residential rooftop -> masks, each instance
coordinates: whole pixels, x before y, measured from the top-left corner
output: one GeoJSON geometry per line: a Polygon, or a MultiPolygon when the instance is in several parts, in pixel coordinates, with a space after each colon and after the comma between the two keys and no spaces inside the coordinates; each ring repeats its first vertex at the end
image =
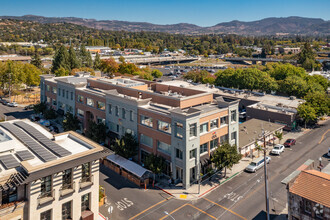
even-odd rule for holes
{"type": "Polygon", "coordinates": [[[330,190],[330,174],[325,173],[315,170],[303,170],[294,181],[291,185],[289,189],[290,192],[297,195],[325,206],[330,208],[330,198],[329,194],[330,190]]]}
{"type": "Polygon", "coordinates": [[[239,147],[242,148],[248,145],[253,143],[257,140],[261,138],[262,138],[263,129],[266,135],[270,132],[272,133],[284,127],[284,125],[279,124],[261,120],[257,119],[251,119],[239,125],[239,147]]]}

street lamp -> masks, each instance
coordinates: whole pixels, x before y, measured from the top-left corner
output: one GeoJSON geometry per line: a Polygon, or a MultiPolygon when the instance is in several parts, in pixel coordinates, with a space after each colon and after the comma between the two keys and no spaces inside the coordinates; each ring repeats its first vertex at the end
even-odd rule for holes
{"type": "Polygon", "coordinates": [[[170,214],[166,211],[164,211],[164,215],[165,213],[168,217],[169,216],[174,220],[176,219],[170,214]]]}

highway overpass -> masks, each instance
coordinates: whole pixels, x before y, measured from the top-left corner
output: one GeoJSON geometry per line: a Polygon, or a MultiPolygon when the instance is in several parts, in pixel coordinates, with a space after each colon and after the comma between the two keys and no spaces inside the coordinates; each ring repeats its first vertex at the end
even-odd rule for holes
{"type": "MultiPolygon", "coordinates": [[[[172,57],[144,57],[146,58],[140,57],[136,57],[132,58],[128,57],[125,57],[125,61],[131,63],[143,65],[164,65],[168,64],[187,63],[192,62],[200,59],[196,57],[175,56],[174,56],[172,57]]],[[[115,57],[116,62],[119,62],[119,57],[115,57]]],[[[111,57],[109,57],[101,57],[101,59],[107,59],[111,57]]]]}

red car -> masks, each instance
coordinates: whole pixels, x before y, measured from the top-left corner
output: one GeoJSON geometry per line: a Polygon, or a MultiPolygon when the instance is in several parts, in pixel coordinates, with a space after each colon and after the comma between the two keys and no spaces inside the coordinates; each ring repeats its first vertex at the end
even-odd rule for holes
{"type": "Polygon", "coordinates": [[[296,141],[295,139],[287,139],[284,144],[285,147],[290,147],[294,145],[295,145],[296,141]]]}

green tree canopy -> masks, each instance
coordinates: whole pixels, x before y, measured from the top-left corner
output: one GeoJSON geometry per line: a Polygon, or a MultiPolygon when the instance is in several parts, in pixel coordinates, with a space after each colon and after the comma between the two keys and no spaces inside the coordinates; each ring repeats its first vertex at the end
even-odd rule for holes
{"type": "Polygon", "coordinates": [[[86,136],[94,141],[98,143],[104,143],[106,136],[107,132],[106,134],[107,129],[106,125],[103,123],[97,123],[91,120],[88,123],[88,128],[86,132],[86,136]]]}
{"type": "Polygon", "coordinates": [[[309,92],[304,98],[310,107],[312,107],[315,111],[316,116],[329,115],[330,105],[330,99],[328,95],[324,92],[318,91],[314,91],[316,92],[309,92]]]}
{"type": "Polygon", "coordinates": [[[32,58],[30,63],[40,69],[42,68],[42,62],[40,58],[39,54],[36,50],[35,53],[33,57],[32,58]]]}
{"type": "Polygon", "coordinates": [[[77,68],[80,68],[81,65],[79,59],[77,57],[76,52],[73,46],[74,45],[71,45],[68,52],[68,61],[70,66],[70,70],[77,68]]]}
{"type": "Polygon", "coordinates": [[[93,64],[94,68],[95,69],[99,70],[101,66],[101,61],[99,53],[96,53],[96,55],[94,61],[94,66],[93,64]]]}
{"type": "Polygon", "coordinates": [[[152,69],[151,75],[155,78],[159,78],[163,76],[163,74],[160,70],[156,69],[154,69],[153,71],[152,69]]]}
{"type": "Polygon", "coordinates": [[[230,169],[236,164],[238,163],[242,156],[242,155],[237,152],[237,148],[234,144],[234,146],[232,146],[228,143],[226,143],[222,145],[217,147],[217,148],[211,159],[212,163],[214,163],[215,166],[220,169],[225,168],[225,172],[224,174],[226,177],[226,172],[227,168],[230,169]]]}
{"type": "Polygon", "coordinates": [[[65,69],[66,70],[70,71],[69,54],[67,50],[64,45],[61,45],[55,53],[53,60],[52,69],[51,68],[52,73],[54,73],[61,68],[65,69]]]}
{"type": "Polygon", "coordinates": [[[62,124],[63,126],[64,131],[71,131],[69,130],[75,131],[80,129],[80,123],[81,123],[79,119],[78,119],[76,115],[74,115],[69,112],[67,112],[64,119],[62,124]]]}
{"type": "Polygon", "coordinates": [[[304,103],[300,105],[299,104],[297,111],[299,116],[304,120],[305,124],[305,128],[306,128],[306,124],[317,119],[317,117],[315,109],[308,103],[304,103]]]}
{"type": "Polygon", "coordinates": [[[132,134],[128,133],[124,133],[126,134],[119,139],[116,139],[114,145],[111,147],[113,148],[115,153],[127,159],[134,157],[137,154],[138,150],[138,143],[132,134]]]}

